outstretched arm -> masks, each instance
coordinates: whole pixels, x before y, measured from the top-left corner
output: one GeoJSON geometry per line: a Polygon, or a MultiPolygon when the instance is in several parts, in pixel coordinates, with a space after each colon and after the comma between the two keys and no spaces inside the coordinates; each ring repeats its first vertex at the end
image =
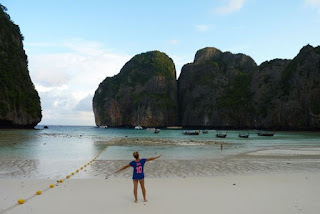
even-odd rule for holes
{"type": "Polygon", "coordinates": [[[151,161],[161,157],[161,155],[159,155],[159,156],[147,158],[146,161],[151,161]]]}
{"type": "Polygon", "coordinates": [[[114,172],[117,173],[118,173],[123,170],[131,166],[129,165],[131,164],[128,164],[124,166],[120,169],[114,172]]]}

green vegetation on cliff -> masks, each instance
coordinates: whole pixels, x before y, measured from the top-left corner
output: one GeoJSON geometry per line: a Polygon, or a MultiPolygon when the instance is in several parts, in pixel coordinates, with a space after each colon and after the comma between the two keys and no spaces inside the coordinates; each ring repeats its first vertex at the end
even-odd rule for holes
{"type": "Polygon", "coordinates": [[[41,119],[41,112],[40,99],[30,78],[27,66],[28,62],[22,43],[23,37],[20,31],[19,26],[14,24],[6,12],[6,8],[0,4],[0,80],[0,126],[11,127],[34,127],[41,119]]]}
{"type": "Polygon", "coordinates": [[[251,73],[247,73],[239,72],[237,76],[235,76],[234,80],[228,85],[226,95],[219,98],[217,104],[218,109],[227,108],[236,108],[240,106],[244,106],[246,107],[248,111],[253,109],[252,108],[251,103],[252,98],[251,85],[252,79],[252,75],[251,73]]]}
{"type": "Polygon", "coordinates": [[[320,90],[319,86],[320,78],[320,47],[315,48],[308,45],[301,49],[300,53],[292,60],[277,59],[265,62],[258,66],[251,57],[243,54],[233,54],[229,52],[223,52],[218,49],[208,47],[200,50],[196,53],[194,61],[183,66],[178,82],[176,80],[173,61],[163,53],[157,51],[136,55],[122,68],[119,74],[111,78],[107,78],[98,88],[94,100],[94,108],[97,124],[114,126],[137,125],[137,119],[139,114],[140,125],[147,126],[168,126],[168,124],[176,124],[188,127],[247,128],[278,129],[302,129],[307,130],[320,128],[320,90]],[[181,120],[177,123],[166,123],[164,118],[174,118],[177,113],[181,120]],[[179,89],[176,94],[176,85],[179,89]]]}
{"type": "Polygon", "coordinates": [[[167,79],[172,79],[176,77],[174,64],[172,60],[165,54],[158,51],[151,51],[149,52],[143,53],[135,56],[121,69],[120,74],[123,75],[128,75],[128,79],[133,87],[134,87],[138,84],[142,85],[146,83],[152,76],[158,75],[163,77],[167,79]]]}
{"type": "Polygon", "coordinates": [[[176,76],[175,67],[173,61],[166,54],[159,51],[151,51],[145,53],[139,54],[135,56],[124,65],[119,74],[111,78],[107,78],[101,83],[96,91],[93,101],[95,116],[97,125],[122,126],[134,126],[138,124],[143,125],[149,123],[154,126],[161,126],[176,125],[177,121],[177,110],[178,106],[177,101],[176,76]],[[140,121],[137,121],[138,113],[140,121]]]}
{"type": "Polygon", "coordinates": [[[250,125],[243,119],[247,117],[246,112],[252,111],[252,94],[251,90],[252,72],[258,67],[252,58],[243,54],[233,54],[229,52],[223,52],[218,49],[209,47],[198,50],[195,56],[194,62],[183,66],[181,74],[178,81],[178,88],[181,123],[184,126],[197,126],[236,127],[243,123],[245,127],[250,125]]]}

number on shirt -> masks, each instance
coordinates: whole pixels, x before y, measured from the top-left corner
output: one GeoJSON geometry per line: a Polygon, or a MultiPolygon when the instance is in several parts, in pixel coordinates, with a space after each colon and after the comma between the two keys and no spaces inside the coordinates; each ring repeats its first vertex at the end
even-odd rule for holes
{"type": "Polygon", "coordinates": [[[137,168],[136,166],[136,172],[138,173],[142,173],[142,166],[138,166],[137,168]]]}

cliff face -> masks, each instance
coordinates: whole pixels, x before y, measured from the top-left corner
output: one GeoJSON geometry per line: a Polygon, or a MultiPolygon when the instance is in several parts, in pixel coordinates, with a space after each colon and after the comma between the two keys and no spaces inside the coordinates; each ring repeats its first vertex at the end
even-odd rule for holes
{"type": "Polygon", "coordinates": [[[180,112],[180,121],[183,126],[208,126],[220,128],[255,128],[281,130],[315,130],[320,128],[320,47],[314,47],[307,45],[301,49],[300,53],[292,60],[285,60],[277,59],[265,62],[258,67],[250,57],[242,54],[232,54],[228,52],[224,53],[217,49],[213,48],[207,48],[197,51],[194,62],[184,66],[178,81],[178,88],[180,112]]]}
{"type": "Polygon", "coordinates": [[[23,41],[23,37],[18,26],[11,21],[9,15],[5,12],[6,8],[0,4],[0,128],[32,128],[40,122],[42,117],[41,112],[40,99],[30,78],[27,63],[27,57],[24,51],[22,41],[23,41]]]}
{"type": "Polygon", "coordinates": [[[250,110],[252,107],[251,99],[252,95],[251,90],[252,73],[257,68],[256,64],[252,58],[243,54],[233,54],[229,52],[222,52],[215,48],[205,48],[200,50],[196,53],[194,62],[183,66],[178,82],[178,86],[180,117],[181,126],[200,126],[225,127],[249,127],[252,120],[252,116],[250,110]]]}
{"type": "Polygon", "coordinates": [[[258,71],[254,75],[252,87],[254,94],[253,101],[256,108],[256,120],[255,122],[257,127],[263,127],[271,129],[298,129],[307,130],[320,128],[320,47],[313,47],[308,45],[303,47],[297,56],[292,60],[275,60],[261,64],[258,71]]]}
{"type": "Polygon", "coordinates": [[[164,53],[157,51],[152,51],[134,56],[130,61],[125,64],[118,75],[106,78],[99,86],[95,93],[93,100],[93,107],[96,125],[119,126],[134,126],[138,125],[152,127],[163,127],[177,125],[178,119],[177,87],[176,84],[176,73],[173,61],[164,53]]]}
{"type": "Polygon", "coordinates": [[[241,54],[233,54],[229,52],[223,52],[215,48],[205,48],[198,51],[195,56],[194,62],[184,65],[177,83],[175,79],[175,71],[173,61],[163,53],[155,51],[138,55],[133,58],[124,66],[119,74],[102,82],[96,92],[93,102],[94,111],[97,125],[120,126],[132,126],[140,124],[144,126],[162,126],[181,125],[185,127],[201,127],[234,128],[240,129],[247,128],[253,128],[279,130],[320,130],[320,47],[315,48],[309,45],[302,48],[299,54],[292,60],[285,60],[277,59],[265,62],[258,66],[251,57],[241,54]]]}

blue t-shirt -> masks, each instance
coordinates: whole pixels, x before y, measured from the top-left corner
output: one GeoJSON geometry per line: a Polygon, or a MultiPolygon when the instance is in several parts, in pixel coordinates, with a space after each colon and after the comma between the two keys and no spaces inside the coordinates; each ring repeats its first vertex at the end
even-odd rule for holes
{"type": "Polygon", "coordinates": [[[137,180],[145,179],[144,178],[144,170],[143,172],[144,165],[146,161],[146,159],[140,159],[139,162],[134,161],[130,162],[130,166],[134,167],[133,168],[133,174],[132,179],[137,180]]]}

